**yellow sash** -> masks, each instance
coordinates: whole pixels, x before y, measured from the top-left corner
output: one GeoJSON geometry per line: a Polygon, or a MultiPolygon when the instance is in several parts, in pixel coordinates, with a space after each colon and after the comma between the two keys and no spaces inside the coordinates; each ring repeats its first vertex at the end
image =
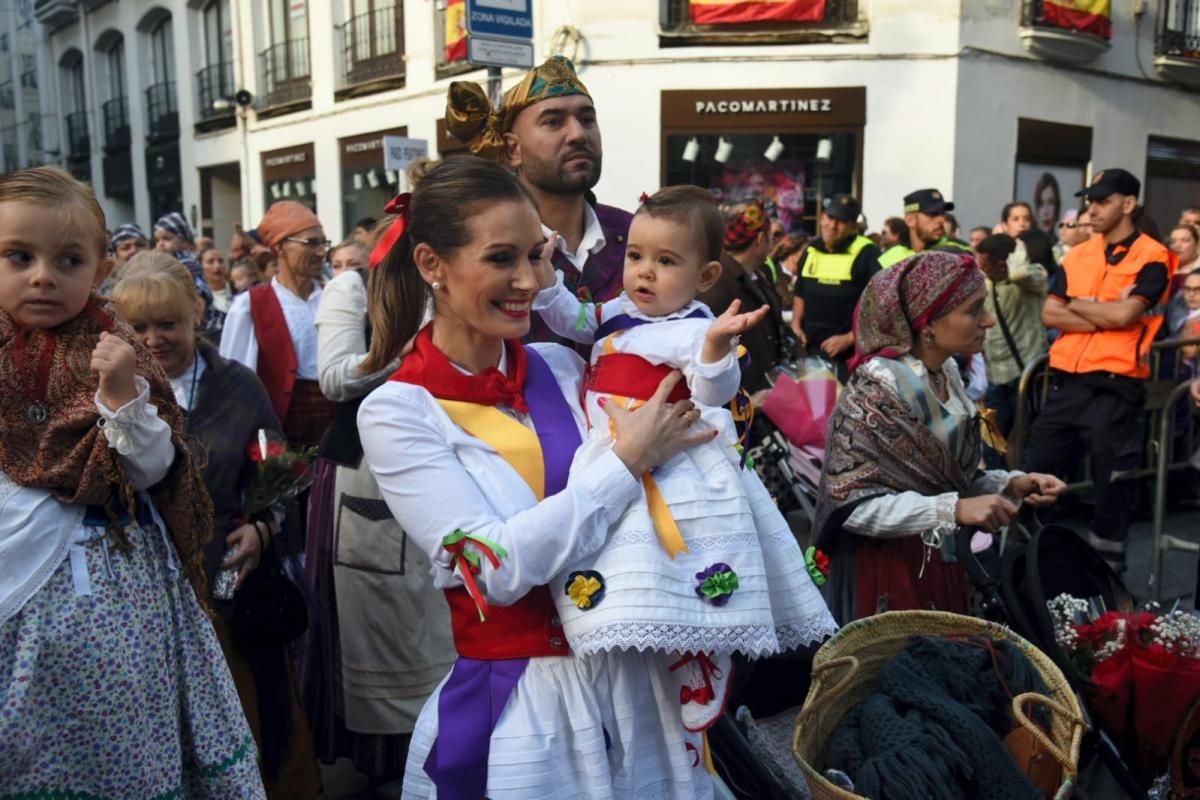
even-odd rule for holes
{"type": "Polygon", "coordinates": [[[528,484],[538,502],[544,499],[545,475],[542,450],[536,433],[492,406],[473,403],[435,398],[451,419],[468,433],[492,447],[522,478],[528,484]]]}
{"type": "MultiPolygon", "coordinates": [[[[688,548],[679,529],[661,492],[649,472],[641,477],[647,499],[648,511],[657,533],[660,542],[672,560],[681,552],[688,552],[688,548]]],[[[631,412],[636,410],[646,403],[641,400],[635,400],[620,396],[611,396],[612,400],[631,412]]],[[[613,340],[623,331],[619,331],[604,339],[603,349],[606,354],[617,353],[613,340]]],[[[610,418],[609,423],[611,436],[616,439],[616,430],[610,418]]]]}

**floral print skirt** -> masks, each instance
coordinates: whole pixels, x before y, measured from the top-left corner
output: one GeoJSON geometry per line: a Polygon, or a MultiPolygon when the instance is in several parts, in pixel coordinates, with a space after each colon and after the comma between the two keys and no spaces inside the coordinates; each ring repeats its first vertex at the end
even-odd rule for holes
{"type": "Polygon", "coordinates": [[[89,516],[76,532],[70,553],[42,589],[0,627],[0,800],[77,797],[91,800],[165,798],[240,800],[265,797],[257,764],[257,750],[212,625],[203,613],[153,510],[147,507],[144,522],[126,527],[132,547],[124,551],[113,548],[98,519],[89,516]]]}

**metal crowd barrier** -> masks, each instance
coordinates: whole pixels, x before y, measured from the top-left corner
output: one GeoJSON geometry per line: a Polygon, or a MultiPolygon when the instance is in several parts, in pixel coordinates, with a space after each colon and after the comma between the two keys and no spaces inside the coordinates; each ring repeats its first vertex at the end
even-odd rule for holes
{"type": "MultiPolygon", "coordinates": [[[[1162,573],[1165,554],[1170,549],[1200,554],[1200,543],[1165,534],[1166,496],[1170,473],[1191,468],[1188,460],[1198,444],[1197,426],[1192,414],[1188,414],[1182,441],[1177,444],[1175,426],[1180,400],[1188,398],[1190,380],[1181,379],[1185,360],[1181,348],[1200,345],[1200,337],[1156,342],[1151,345],[1151,376],[1145,380],[1146,396],[1145,404],[1143,466],[1114,474],[1113,480],[1136,480],[1153,477],[1153,555],[1151,580],[1154,599],[1162,601],[1162,573]]],[[[1019,381],[1017,413],[1009,442],[1009,465],[1019,469],[1023,449],[1031,430],[1034,413],[1044,405],[1049,385],[1048,356],[1044,355],[1027,365],[1019,381]]],[[[1083,480],[1070,484],[1069,491],[1080,492],[1092,488],[1089,460],[1084,458],[1085,475],[1083,480]]]]}

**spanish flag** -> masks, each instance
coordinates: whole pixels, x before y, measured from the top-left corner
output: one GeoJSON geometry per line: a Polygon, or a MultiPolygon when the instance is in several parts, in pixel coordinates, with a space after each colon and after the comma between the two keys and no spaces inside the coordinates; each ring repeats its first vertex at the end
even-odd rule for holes
{"type": "Polygon", "coordinates": [[[714,25],[768,22],[808,22],[824,20],[826,0],[689,0],[691,21],[696,24],[714,25]]]}
{"type": "Polygon", "coordinates": [[[1045,24],[1060,28],[1092,34],[1107,39],[1111,39],[1111,0],[1043,0],[1041,20],[1045,24]]]}
{"type": "Polygon", "coordinates": [[[448,0],[445,12],[445,62],[450,63],[467,59],[468,47],[466,25],[466,11],[465,0],[448,0]]]}

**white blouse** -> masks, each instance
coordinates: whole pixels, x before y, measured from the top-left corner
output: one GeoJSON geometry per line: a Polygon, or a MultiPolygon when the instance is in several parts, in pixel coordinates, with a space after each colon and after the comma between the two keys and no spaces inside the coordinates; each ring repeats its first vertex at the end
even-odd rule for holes
{"type": "MultiPolygon", "coordinates": [[[[844,524],[845,529],[861,535],[882,538],[892,538],[917,534],[936,529],[953,530],[956,525],[956,505],[961,496],[955,491],[927,497],[913,490],[864,500],[856,507],[844,524]]],[[[947,359],[943,367],[947,379],[948,399],[942,406],[958,419],[959,425],[976,424],[976,407],[967,394],[954,359],[947,359]]],[[[990,470],[981,473],[972,484],[967,497],[1002,493],[1011,479],[1025,473],[1002,470],[990,470]]],[[[894,375],[874,358],[859,367],[875,379],[896,387],[894,375]]],[[[920,359],[907,355],[902,360],[926,385],[930,385],[928,370],[920,359]]]]}
{"type": "MultiPolygon", "coordinates": [[[[642,490],[640,482],[612,451],[572,476],[564,490],[538,503],[525,480],[490,446],[457,426],[427,390],[412,384],[388,381],[372,392],[363,403],[357,416],[365,457],[397,522],[433,562],[433,584],[441,589],[463,585],[459,574],[451,569],[449,556],[441,542],[458,529],[494,541],[508,552],[496,569],[484,558],[476,580],[490,601],[508,606],[558,575],[565,567],[600,549],[610,528],[642,490]]],[[[583,361],[573,352],[558,345],[532,345],[551,367],[583,437],[584,421],[577,402],[583,377],[583,361]]],[[[517,417],[524,426],[533,428],[527,417],[517,417]]]]}
{"type": "MultiPolygon", "coordinates": [[[[322,295],[322,288],[317,284],[307,299],[301,298],[282,285],[277,277],[272,279],[271,285],[280,303],[294,347],[298,366],[297,378],[303,380],[318,380],[317,339],[315,320],[322,295]]],[[[238,361],[256,372],[259,349],[250,304],[250,292],[243,292],[235,298],[226,316],[219,351],[222,357],[238,361]]]]}
{"type": "Polygon", "coordinates": [[[399,365],[398,359],[383,370],[369,375],[360,374],[359,368],[369,351],[366,336],[367,310],[366,286],[357,271],[347,270],[326,284],[315,318],[317,333],[317,359],[321,390],[326,397],[335,402],[357,399],[383,382],[399,365]]]}

